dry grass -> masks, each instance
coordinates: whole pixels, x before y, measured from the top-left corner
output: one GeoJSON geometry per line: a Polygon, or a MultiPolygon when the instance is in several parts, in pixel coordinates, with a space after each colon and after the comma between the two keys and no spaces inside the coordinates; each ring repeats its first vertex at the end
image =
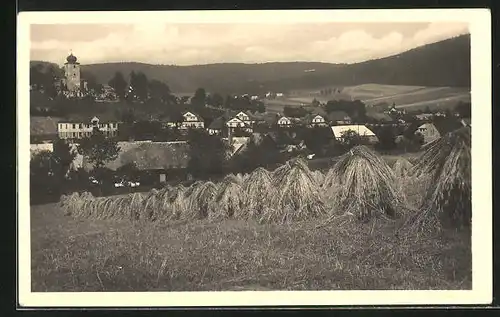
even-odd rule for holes
{"type": "Polygon", "coordinates": [[[412,170],[420,168],[424,173],[398,178],[392,169],[374,153],[362,147],[357,148],[343,157],[328,172],[320,188],[319,173],[310,171],[303,160],[291,160],[271,173],[260,167],[247,176],[229,175],[221,183],[197,182],[187,188],[181,186],[169,187],[143,195],[130,195],[110,197],[93,197],[88,192],[61,197],[61,211],[54,205],[32,207],[32,291],[199,291],[244,290],[452,289],[471,289],[471,270],[470,233],[466,230],[450,230],[443,226],[432,234],[425,235],[415,228],[415,214],[420,220],[435,219],[435,215],[449,213],[451,195],[470,195],[470,156],[467,152],[467,134],[454,138],[448,135],[439,148],[430,148],[412,170]],[[388,221],[374,215],[401,214],[406,210],[414,210],[400,219],[388,221]],[[325,222],[324,216],[330,210],[335,213],[325,222]],[[427,201],[431,202],[420,211],[420,206],[427,201]]]}
{"type": "MultiPolygon", "coordinates": [[[[458,200],[460,205],[452,205],[454,194],[461,193],[470,196],[470,174],[463,166],[470,164],[470,144],[467,152],[466,139],[451,135],[431,145],[414,167],[406,158],[394,158],[393,170],[389,167],[385,160],[364,146],[356,147],[339,159],[326,175],[319,171],[312,172],[304,159],[292,159],[272,172],[259,168],[248,175],[229,175],[217,185],[211,182],[198,181],[187,188],[180,186],[154,190],[144,195],[138,194],[110,197],[94,197],[88,193],[70,195],[61,197],[61,205],[66,214],[82,218],[105,219],[121,219],[155,221],[167,221],[204,219],[219,220],[228,218],[253,219],[262,222],[273,222],[304,221],[330,214],[329,222],[338,215],[354,215],[357,219],[365,221],[375,216],[396,218],[408,211],[416,217],[420,217],[417,210],[426,200],[432,203],[428,206],[423,206],[425,210],[437,210],[439,214],[444,208],[451,214],[454,208],[467,209],[467,199],[458,200]],[[460,144],[454,149],[449,142],[460,144]]],[[[450,215],[456,218],[467,211],[450,215]]]]}
{"type": "Polygon", "coordinates": [[[218,186],[218,190],[213,200],[209,201],[209,210],[208,215],[210,219],[215,220],[226,219],[228,218],[239,217],[243,209],[245,199],[241,184],[241,179],[233,175],[227,175],[218,186]]]}
{"type": "Polygon", "coordinates": [[[277,190],[273,183],[272,174],[264,168],[259,167],[251,173],[243,184],[244,200],[244,208],[242,218],[247,218],[260,219],[264,211],[273,210],[272,202],[274,201],[271,199],[277,195],[277,190]]]}
{"type": "Polygon", "coordinates": [[[258,224],[252,221],[226,220],[213,223],[204,221],[172,222],[167,223],[108,220],[78,219],[63,216],[63,211],[53,205],[31,207],[31,279],[33,292],[166,291],[198,291],[251,290],[436,290],[472,289],[470,236],[446,231],[427,240],[416,236],[402,238],[394,236],[396,224],[392,222],[346,223],[333,223],[326,227],[316,228],[319,222],[311,221],[290,225],[258,224]]]}
{"type": "Polygon", "coordinates": [[[417,177],[430,177],[430,184],[427,188],[427,192],[421,209],[411,221],[413,227],[420,231],[435,231],[440,230],[442,224],[450,224],[456,227],[470,227],[472,206],[471,201],[471,128],[465,127],[444,136],[432,144],[422,156],[414,168],[417,177]]]}
{"type": "Polygon", "coordinates": [[[272,203],[273,209],[268,209],[263,213],[262,220],[267,222],[270,221],[283,222],[309,219],[318,217],[326,213],[317,181],[307,166],[307,162],[302,159],[295,159],[286,164],[286,168],[280,167],[272,174],[275,178],[273,182],[277,188],[277,194],[271,199],[272,203]]]}
{"type": "Polygon", "coordinates": [[[192,191],[188,190],[189,194],[186,197],[188,201],[188,208],[185,213],[181,215],[181,219],[203,219],[208,217],[209,207],[217,194],[218,188],[213,182],[207,181],[193,186],[192,191]]]}
{"type": "Polygon", "coordinates": [[[394,164],[392,168],[396,177],[400,178],[404,178],[408,177],[413,165],[410,161],[404,158],[398,158],[394,164]]]}
{"type": "Polygon", "coordinates": [[[401,214],[404,203],[404,196],[397,185],[397,180],[392,170],[384,161],[368,148],[364,146],[359,146],[354,148],[349,152],[342,156],[334,166],[329,171],[326,177],[325,183],[327,199],[330,199],[329,204],[334,210],[336,214],[354,214],[358,219],[366,220],[376,215],[395,217],[397,213],[401,214]]]}

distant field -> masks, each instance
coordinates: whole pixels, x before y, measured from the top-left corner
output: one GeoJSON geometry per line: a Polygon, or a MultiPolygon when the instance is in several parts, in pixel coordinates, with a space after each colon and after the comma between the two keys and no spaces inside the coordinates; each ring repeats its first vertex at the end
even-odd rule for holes
{"type": "Polygon", "coordinates": [[[344,87],[341,92],[327,96],[321,96],[318,90],[309,90],[295,91],[293,96],[281,99],[269,100],[264,101],[269,112],[279,112],[283,110],[284,105],[299,106],[303,104],[310,104],[314,98],[322,102],[338,99],[351,100],[360,100],[369,105],[373,105],[384,102],[390,104],[395,103],[396,107],[417,109],[426,107],[443,109],[455,106],[460,101],[470,102],[470,92],[467,88],[453,87],[432,87],[410,86],[380,85],[376,84],[365,84],[356,86],[344,87]]]}

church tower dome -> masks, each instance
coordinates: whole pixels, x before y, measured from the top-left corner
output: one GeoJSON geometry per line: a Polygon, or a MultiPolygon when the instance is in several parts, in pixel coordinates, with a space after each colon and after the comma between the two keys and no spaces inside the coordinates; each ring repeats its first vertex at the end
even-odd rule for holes
{"type": "Polygon", "coordinates": [[[76,56],[75,56],[71,53],[66,59],[68,63],[73,64],[75,64],[77,60],[76,56]]]}

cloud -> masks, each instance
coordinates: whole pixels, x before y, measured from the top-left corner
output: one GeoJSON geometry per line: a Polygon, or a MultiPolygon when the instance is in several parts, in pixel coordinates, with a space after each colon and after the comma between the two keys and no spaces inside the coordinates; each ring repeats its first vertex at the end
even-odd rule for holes
{"type": "Polygon", "coordinates": [[[84,34],[85,26],[65,28],[64,36],[57,38],[57,29],[65,26],[54,25],[52,31],[46,24],[43,32],[35,30],[36,36],[32,36],[31,49],[32,59],[53,61],[61,64],[71,48],[81,63],[91,63],[113,61],[133,61],[157,64],[176,64],[180,65],[222,62],[312,61],[320,61],[338,63],[350,63],[392,55],[425,44],[437,41],[461,34],[467,31],[467,25],[460,23],[425,23],[416,25],[394,24],[391,30],[386,22],[382,28],[376,23],[363,23],[353,24],[331,23],[274,25],[256,24],[157,24],[145,23],[132,26],[128,25],[116,25],[100,28],[101,32],[93,38],[76,36],[68,37],[68,28],[77,34],[84,34]]]}

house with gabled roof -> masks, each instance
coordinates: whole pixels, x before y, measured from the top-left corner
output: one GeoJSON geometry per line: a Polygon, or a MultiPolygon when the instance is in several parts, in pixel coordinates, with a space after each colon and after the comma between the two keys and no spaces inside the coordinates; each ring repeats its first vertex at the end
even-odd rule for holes
{"type": "Polygon", "coordinates": [[[280,117],[279,117],[277,121],[277,126],[280,127],[288,127],[292,126],[293,122],[291,118],[284,116],[280,117]]]}
{"type": "Polygon", "coordinates": [[[183,119],[181,123],[179,128],[181,129],[198,128],[204,128],[204,122],[203,118],[199,115],[191,111],[184,111],[182,114],[183,119]]]}
{"type": "Polygon", "coordinates": [[[312,127],[324,127],[328,126],[327,119],[326,121],[325,116],[318,114],[310,114],[306,116],[305,116],[302,121],[306,127],[314,128],[312,127]]]}
{"type": "Polygon", "coordinates": [[[444,135],[448,133],[456,130],[464,126],[462,122],[456,119],[452,118],[436,118],[432,121],[423,123],[415,123],[409,126],[405,133],[406,134],[414,134],[418,133],[422,135],[424,139],[424,146],[438,139],[444,135]]]}

